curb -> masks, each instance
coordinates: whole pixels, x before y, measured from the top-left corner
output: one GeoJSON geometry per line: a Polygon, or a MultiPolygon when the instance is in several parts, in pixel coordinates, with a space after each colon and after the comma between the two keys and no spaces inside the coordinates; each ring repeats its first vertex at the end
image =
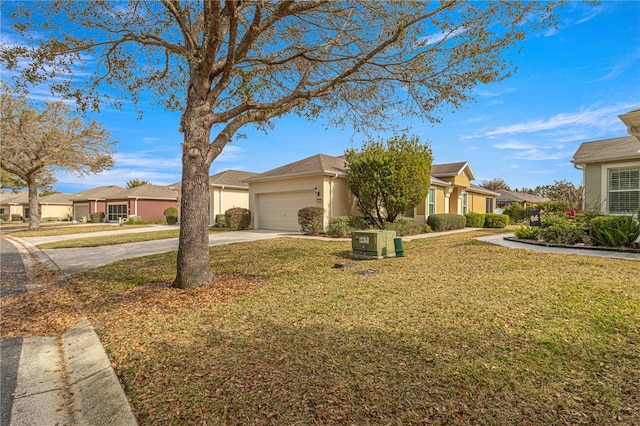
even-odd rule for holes
{"type": "Polygon", "coordinates": [[[62,344],[67,373],[67,377],[71,398],[71,407],[72,415],[77,425],[94,425],[103,424],[127,426],[137,426],[138,424],[126,396],[94,329],[86,318],[69,329],[62,335],[62,344]]]}

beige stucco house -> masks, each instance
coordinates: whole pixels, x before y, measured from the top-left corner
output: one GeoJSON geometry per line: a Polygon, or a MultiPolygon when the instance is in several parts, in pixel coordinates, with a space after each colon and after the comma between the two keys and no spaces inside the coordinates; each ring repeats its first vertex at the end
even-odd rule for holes
{"type": "Polygon", "coordinates": [[[253,218],[253,229],[268,229],[294,231],[300,231],[300,226],[298,222],[298,211],[305,207],[323,207],[326,213],[324,223],[326,228],[331,217],[352,214],[353,198],[349,190],[344,158],[318,154],[251,177],[245,180],[249,187],[249,208],[252,212],[253,218]]]}
{"type": "MultiPolygon", "coordinates": [[[[256,173],[236,170],[226,170],[209,177],[209,222],[210,226],[215,225],[215,219],[216,215],[223,214],[229,209],[237,207],[249,209],[249,185],[245,180],[257,174],[256,173]]],[[[181,193],[181,183],[178,182],[168,187],[181,193]]]]}
{"type": "MultiPolygon", "coordinates": [[[[298,212],[303,207],[323,207],[325,212],[324,226],[327,227],[332,217],[357,214],[354,197],[349,188],[347,171],[344,157],[335,157],[322,154],[318,154],[245,179],[249,186],[249,207],[253,215],[253,228],[295,231],[299,231],[298,212]]],[[[494,210],[496,193],[470,183],[475,177],[467,162],[436,165],[432,166],[431,182],[429,197],[413,210],[414,221],[420,224],[425,223],[429,214],[440,213],[448,213],[463,214],[469,212],[487,213],[494,210]]]]}
{"type": "MultiPolygon", "coordinates": [[[[72,195],[68,194],[52,194],[50,195],[38,197],[38,201],[40,208],[40,220],[68,220],[72,215],[72,204],[71,199],[72,195]]],[[[0,215],[8,215],[9,221],[12,215],[17,215],[23,218],[28,218],[29,214],[29,206],[28,191],[22,191],[18,193],[4,193],[0,194],[0,215]]]]}
{"type": "Polygon", "coordinates": [[[637,213],[640,203],[640,108],[618,117],[626,124],[629,135],[621,137],[582,143],[573,157],[574,166],[583,172],[584,201],[586,209],[596,209],[607,214],[632,214],[637,213]]]}

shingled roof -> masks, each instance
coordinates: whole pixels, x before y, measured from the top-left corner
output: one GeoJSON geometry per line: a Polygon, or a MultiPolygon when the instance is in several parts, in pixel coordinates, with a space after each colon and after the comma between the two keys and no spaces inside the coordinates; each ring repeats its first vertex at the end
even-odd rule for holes
{"type": "Polygon", "coordinates": [[[228,170],[215,174],[209,177],[209,185],[216,187],[227,187],[248,188],[248,184],[245,180],[258,174],[257,173],[251,172],[242,171],[234,170],[228,170]]]}
{"type": "Polygon", "coordinates": [[[178,192],[165,186],[162,186],[150,184],[145,184],[124,190],[119,193],[114,194],[108,197],[112,199],[123,198],[130,198],[153,199],[176,200],[178,197],[178,192]]]}
{"type": "Polygon", "coordinates": [[[632,159],[640,159],[640,140],[632,135],[623,137],[601,140],[582,143],[574,155],[572,162],[575,164],[583,164],[606,161],[632,159]]]}
{"type": "Polygon", "coordinates": [[[113,196],[120,193],[126,189],[118,186],[113,185],[111,186],[102,186],[90,189],[73,194],[70,198],[74,201],[101,200],[109,198],[113,198],[113,196]]]}
{"type": "Polygon", "coordinates": [[[431,170],[431,175],[435,177],[445,177],[456,176],[462,172],[466,168],[468,169],[470,176],[470,180],[474,180],[475,177],[468,164],[468,162],[454,162],[456,163],[433,164],[431,170]]]}
{"type": "Polygon", "coordinates": [[[540,197],[523,192],[503,190],[495,190],[498,194],[497,199],[498,202],[518,202],[537,203],[549,201],[549,198],[540,197]]]}
{"type": "Polygon", "coordinates": [[[245,182],[253,182],[265,180],[278,179],[287,177],[317,175],[317,174],[347,176],[346,164],[343,156],[337,157],[322,154],[316,154],[316,155],[273,169],[246,179],[245,182]]]}

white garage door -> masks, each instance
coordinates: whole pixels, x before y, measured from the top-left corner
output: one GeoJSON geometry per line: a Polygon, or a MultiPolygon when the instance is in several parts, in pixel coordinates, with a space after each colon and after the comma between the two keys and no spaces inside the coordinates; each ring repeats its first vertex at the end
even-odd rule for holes
{"type": "Polygon", "coordinates": [[[258,225],[260,229],[264,229],[294,231],[300,231],[300,226],[298,223],[298,211],[305,207],[316,207],[316,196],[312,190],[304,190],[306,191],[287,192],[264,194],[258,194],[258,225]]]}

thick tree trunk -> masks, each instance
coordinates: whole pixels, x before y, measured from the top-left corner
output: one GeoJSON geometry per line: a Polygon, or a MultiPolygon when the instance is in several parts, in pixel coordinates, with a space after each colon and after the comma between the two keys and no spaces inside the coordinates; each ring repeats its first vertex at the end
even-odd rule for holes
{"type": "Polygon", "coordinates": [[[29,204],[29,225],[28,229],[33,230],[40,228],[40,214],[37,191],[36,176],[30,173],[27,177],[28,190],[29,204]]]}
{"type": "Polygon", "coordinates": [[[188,106],[182,119],[184,138],[182,160],[182,187],[180,206],[180,233],[177,263],[177,274],[173,286],[179,288],[192,288],[204,285],[213,280],[209,257],[209,236],[208,232],[209,174],[210,163],[206,158],[206,151],[209,145],[209,139],[210,131],[203,118],[207,112],[207,108],[201,104],[194,106],[192,101],[188,106]]]}

